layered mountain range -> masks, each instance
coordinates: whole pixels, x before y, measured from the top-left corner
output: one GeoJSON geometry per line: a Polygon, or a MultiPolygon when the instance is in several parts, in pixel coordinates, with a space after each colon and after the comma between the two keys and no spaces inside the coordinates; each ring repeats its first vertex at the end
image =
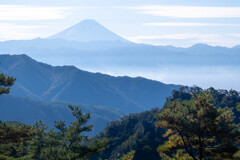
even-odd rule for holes
{"type": "Polygon", "coordinates": [[[129,113],[132,112],[137,112],[156,107],[160,107],[165,101],[166,96],[170,94],[173,89],[179,88],[179,85],[169,85],[139,77],[135,78],[125,77],[115,77],[99,73],[93,73],[81,70],[73,66],[56,66],[56,67],[35,61],[26,55],[0,55],[1,64],[0,68],[0,72],[2,72],[17,78],[16,84],[14,86],[11,91],[12,95],[23,97],[28,97],[36,100],[45,101],[62,101],[76,103],[107,106],[117,108],[129,113]]]}
{"type": "Polygon", "coordinates": [[[16,78],[16,82],[9,95],[0,95],[0,100],[1,112],[0,116],[2,121],[13,120],[28,124],[32,124],[39,120],[41,120],[52,128],[54,120],[65,120],[68,124],[73,118],[67,107],[69,105],[79,106],[84,113],[90,112],[91,116],[89,123],[94,125],[94,130],[88,135],[93,136],[100,132],[106,125],[109,121],[117,120],[128,113],[138,112],[156,107],[160,107],[165,102],[165,98],[170,94],[172,90],[181,87],[177,85],[169,85],[139,77],[135,78],[127,77],[115,77],[99,73],[93,73],[81,70],[73,66],[53,66],[36,61],[25,55],[0,55],[0,59],[1,63],[0,68],[0,72],[16,78]]]}
{"type": "Polygon", "coordinates": [[[183,66],[187,68],[198,66],[230,66],[239,67],[240,51],[240,47],[236,46],[231,48],[221,47],[214,47],[204,44],[197,44],[188,48],[175,47],[171,46],[154,46],[150,45],[133,43],[114,33],[97,22],[93,20],[86,20],[44,39],[39,38],[31,40],[16,40],[0,42],[0,73],[4,73],[17,78],[16,83],[11,89],[10,95],[0,97],[1,116],[1,120],[15,120],[27,123],[33,123],[40,119],[52,125],[53,120],[65,120],[69,122],[71,120],[71,116],[67,109],[68,104],[79,105],[84,112],[90,112],[92,116],[90,123],[95,125],[94,134],[100,131],[110,121],[119,119],[123,115],[130,113],[139,112],[153,108],[162,106],[173,89],[178,89],[180,85],[165,84],[160,82],[140,77],[135,78],[124,76],[118,77],[100,73],[89,72],[84,70],[91,70],[104,71],[117,68],[129,70],[133,68],[145,72],[141,69],[155,70],[165,66],[183,66]]]}
{"type": "Polygon", "coordinates": [[[56,65],[70,64],[81,68],[90,69],[94,69],[100,71],[106,68],[113,67],[119,68],[120,67],[157,67],[167,65],[184,65],[182,66],[190,65],[194,66],[207,65],[239,65],[238,61],[240,58],[240,50],[239,46],[229,48],[217,46],[215,47],[204,44],[197,44],[187,48],[176,47],[172,46],[155,46],[143,44],[138,44],[131,42],[116,34],[94,20],[85,20],[83,21],[44,39],[39,38],[31,40],[16,40],[0,42],[0,54],[26,54],[37,60],[56,65]]]}

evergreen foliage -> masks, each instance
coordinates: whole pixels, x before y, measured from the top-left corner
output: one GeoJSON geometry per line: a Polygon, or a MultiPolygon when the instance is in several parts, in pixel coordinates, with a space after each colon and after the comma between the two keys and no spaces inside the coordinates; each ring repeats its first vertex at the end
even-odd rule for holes
{"type": "MultiPolygon", "coordinates": [[[[114,160],[123,156],[133,150],[135,149],[134,160],[143,160],[147,159],[156,160],[164,159],[169,160],[190,160],[194,159],[185,151],[181,138],[175,131],[162,128],[155,128],[156,119],[153,115],[161,113],[172,103],[175,103],[181,106],[180,104],[187,104],[188,106],[197,105],[195,101],[196,96],[204,96],[198,102],[207,102],[205,109],[199,105],[192,108],[195,114],[208,110],[208,114],[216,112],[221,118],[224,117],[221,122],[228,121],[228,123],[222,123],[227,126],[225,132],[229,131],[228,136],[224,139],[224,143],[218,141],[213,144],[221,148],[220,156],[229,157],[237,159],[236,157],[240,157],[237,146],[238,138],[233,134],[237,135],[237,130],[233,128],[233,132],[230,132],[231,127],[239,127],[235,124],[239,119],[239,113],[237,110],[240,100],[239,92],[232,90],[228,91],[224,90],[216,90],[212,88],[205,90],[198,87],[188,88],[190,87],[183,87],[178,90],[173,90],[172,95],[168,97],[163,109],[156,109],[136,114],[131,114],[122,118],[120,121],[112,121],[97,138],[101,138],[105,137],[110,139],[109,148],[104,151],[100,154],[90,158],[94,160],[98,157],[105,159],[114,160]],[[206,93],[209,98],[203,98],[206,93]],[[160,158],[158,151],[162,153],[160,158]],[[224,107],[228,105],[228,109],[224,107]],[[145,134],[141,134],[143,130],[145,134]],[[233,115],[237,117],[234,119],[233,115]],[[223,149],[225,145],[227,148],[223,149]],[[227,142],[231,142],[228,145],[227,142]]],[[[185,106],[185,110],[181,110],[171,115],[175,117],[174,121],[178,122],[188,113],[185,106]]],[[[202,116],[203,120],[208,122],[208,120],[214,119],[214,116],[209,115],[209,117],[202,116]]],[[[209,130],[209,136],[206,132],[206,138],[210,136],[210,140],[213,140],[209,130]]],[[[219,134],[219,136],[227,136],[224,132],[219,134]]],[[[213,152],[215,159],[216,158],[217,154],[213,152]]],[[[196,126],[191,125],[196,130],[196,126]]],[[[194,116],[188,116],[189,119],[194,116]]],[[[208,126],[211,131],[211,126],[208,126]]],[[[204,143],[211,143],[207,141],[204,143]]],[[[208,149],[209,153],[210,149],[208,149]]]]}
{"type": "Polygon", "coordinates": [[[5,157],[5,159],[14,158],[23,157],[27,155],[27,142],[32,139],[32,138],[34,135],[34,133],[31,126],[25,125],[23,124],[19,125],[13,124],[13,125],[3,122],[1,122],[0,125],[0,156],[5,157]]]}
{"type": "Polygon", "coordinates": [[[65,123],[65,121],[61,121],[55,122],[55,129],[56,130],[52,129],[45,133],[46,128],[44,124],[40,121],[34,125],[35,130],[40,134],[34,138],[31,145],[31,149],[33,157],[31,158],[42,160],[46,159],[53,160],[76,160],[87,159],[91,154],[98,153],[105,149],[108,140],[97,141],[91,142],[89,138],[82,133],[88,132],[92,129],[93,125],[86,125],[88,120],[90,117],[90,113],[83,114],[78,107],[74,107],[70,105],[69,108],[72,112],[73,116],[75,117],[75,121],[68,126],[65,123]]]}
{"type": "MultiPolygon", "coordinates": [[[[185,100],[179,98],[167,102],[164,107],[160,114],[157,114],[156,117],[159,120],[156,124],[157,127],[166,128],[168,129],[163,136],[169,139],[164,144],[159,146],[158,151],[163,159],[171,159],[169,155],[164,153],[173,153],[172,159],[179,159],[179,157],[186,159],[200,160],[205,159],[233,159],[234,154],[237,152],[240,138],[240,130],[239,125],[234,124],[234,116],[232,110],[226,107],[224,108],[216,107],[213,102],[214,101],[210,93],[210,92],[205,91],[197,94],[192,92],[182,94],[185,100]],[[192,94],[190,101],[185,99],[189,99],[189,97],[185,95],[189,95],[192,94]]],[[[219,101],[215,101],[215,103],[219,103],[219,101]]],[[[178,92],[181,93],[181,90],[178,92]]],[[[226,102],[230,103],[229,101],[226,102]]]]}
{"type": "Polygon", "coordinates": [[[14,85],[16,79],[12,77],[10,77],[2,73],[0,73],[0,96],[1,94],[5,94],[9,93],[10,89],[10,86],[14,85]]]}
{"type": "MultiPolygon", "coordinates": [[[[240,92],[239,92],[235,90],[223,90],[221,89],[217,90],[211,87],[211,88],[204,90],[196,86],[197,87],[190,87],[184,86],[186,87],[182,87],[178,90],[173,90],[171,96],[167,98],[167,102],[172,101],[179,99],[184,100],[190,100],[193,98],[194,94],[198,94],[205,91],[210,93],[209,94],[212,96],[212,103],[217,107],[223,108],[226,107],[231,108],[234,113],[234,114],[236,117],[240,117],[240,112],[238,112],[238,107],[240,111],[240,107],[237,106],[240,104],[240,92]]],[[[234,122],[236,123],[240,123],[240,119],[239,118],[235,118],[234,122]]],[[[165,105],[169,103],[165,103],[165,105]]]]}
{"type": "Polygon", "coordinates": [[[67,126],[64,121],[55,122],[55,128],[48,130],[46,125],[42,121],[36,122],[33,126],[21,125],[12,125],[2,122],[0,124],[0,159],[7,159],[5,160],[17,159],[40,160],[80,160],[88,159],[92,154],[98,153],[102,151],[106,148],[108,141],[107,139],[91,141],[88,137],[83,134],[84,132],[88,132],[92,130],[92,125],[87,125],[88,120],[90,117],[90,113],[83,114],[78,107],[68,106],[75,118],[74,122],[67,126]]]}
{"type": "Polygon", "coordinates": [[[102,133],[96,137],[97,139],[106,138],[110,139],[109,144],[109,148],[105,150],[100,154],[94,156],[89,159],[96,160],[97,158],[112,160],[118,159],[123,156],[134,150],[135,152],[133,160],[149,160],[147,159],[156,160],[161,160],[157,151],[157,147],[164,142],[164,138],[158,135],[164,134],[164,130],[160,128],[156,128],[154,122],[155,124],[156,119],[154,118],[154,114],[159,113],[160,109],[153,109],[153,110],[140,113],[132,114],[124,117],[119,121],[114,121],[109,124],[102,133]]]}

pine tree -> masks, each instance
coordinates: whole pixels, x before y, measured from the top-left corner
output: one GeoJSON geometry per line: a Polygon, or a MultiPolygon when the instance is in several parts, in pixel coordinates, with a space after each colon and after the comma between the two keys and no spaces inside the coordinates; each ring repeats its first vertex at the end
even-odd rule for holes
{"type": "Polygon", "coordinates": [[[43,160],[47,159],[50,160],[78,160],[87,159],[93,154],[100,152],[106,148],[107,140],[97,141],[92,142],[83,132],[88,132],[92,130],[93,125],[87,125],[88,120],[90,117],[90,113],[83,114],[78,107],[69,106],[69,108],[72,112],[72,113],[76,120],[68,126],[65,123],[65,121],[55,121],[55,129],[52,129],[45,133],[46,128],[43,123],[37,123],[34,127],[38,134],[33,140],[31,144],[32,159],[43,160]]]}
{"type": "Polygon", "coordinates": [[[27,155],[27,141],[31,140],[34,135],[32,131],[32,130],[31,126],[25,125],[24,124],[18,125],[15,124],[11,125],[4,122],[1,122],[0,125],[0,155],[3,155],[7,157],[13,157],[15,158],[25,156],[27,155]]]}
{"type": "Polygon", "coordinates": [[[14,85],[16,79],[12,77],[10,77],[2,73],[0,73],[0,96],[1,94],[5,94],[9,93],[10,89],[10,86],[14,85]]]}
{"type": "Polygon", "coordinates": [[[233,112],[229,108],[225,108],[215,107],[213,104],[213,100],[208,92],[203,92],[199,94],[193,94],[193,98],[190,100],[186,100],[184,101],[179,99],[177,100],[167,102],[167,103],[161,113],[155,117],[159,120],[156,124],[157,127],[165,128],[168,129],[164,136],[169,138],[163,145],[159,146],[158,151],[164,159],[179,159],[179,157],[187,159],[199,160],[206,159],[234,159],[233,155],[237,152],[240,137],[239,126],[234,123],[234,119],[233,112]],[[169,156],[169,153],[173,153],[173,157],[169,156]]]}
{"type": "MultiPolygon", "coordinates": [[[[26,142],[32,138],[33,136],[32,130],[31,126],[25,125],[20,123],[16,124],[10,124],[3,122],[0,121],[0,153],[1,159],[8,159],[11,157],[21,157],[26,155],[27,151],[26,142]]],[[[2,73],[0,73],[0,95],[4,94],[8,94],[10,90],[10,87],[14,85],[16,79],[12,77],[10,77],[2,73]]]]}
{"type": "Polygon", "coordinates": [[[85,114],[84,115],[78,107],[74,107],[70,105],[69,108],[72,112],[72,113],[76,120],[73,123],[72,121],[69,127],[65,127],[65,122],[59,121],[61,122],[56,122],[56,127],[60,132],[61,140],[62,140],[61,144],[62,144],[59,150],[59,155],[61,155],[60,159],[70,159],[68,160],[77,159],[85,159],[89,158],[92,154],[100,152],[106,148],[106,143],[108,142],[104,140],[102,141],[96,141],[92,143],[94,144],[89,144],[90,142],[89,138],[82,133],[87,132],[88,132],[92,130],[93,125],[87,125],[88,119],[90,118],[90,114],[89,113],[85,114]]]}
{"type": "Polygon", "coordinates": [[[38,159],[43,159],[42,151],[46,146],[46,139],[47,135],[46,131],[47,127],[45,123],[43,123],[40,119],[40,121],[35,123],[33,126],[33,131],[35,134],[35,135],[32,140],[31,140],[29,144],[30,144],[30,153],[33,159],[40,160],[38,159]]]}

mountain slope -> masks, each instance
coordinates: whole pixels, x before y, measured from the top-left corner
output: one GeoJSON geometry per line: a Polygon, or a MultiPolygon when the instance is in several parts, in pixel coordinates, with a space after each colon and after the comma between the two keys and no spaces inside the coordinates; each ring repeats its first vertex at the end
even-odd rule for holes
{"type": "MultiPolygon", "coordinates": [[[[158,160],[162,159],[157,151],[157,147],[162,144],[166,141],[166,137],[162,136],[166,133],[166,129],[162,128],[157,128],[155,125],[157,121],[155,118],[157,113],[161,112],[161,109],[157,108],[149,111],[145,111],[140,113],[134,114],[130,114],[121,118],[121,120],[111,122],[100,134],[95,137],[97,139],[106,138],[110,138],[109,148],[105,150],[100,154],[93,156],[92,159],[93,160],[100,158],[103,159],[114,160],[131,151],[131,150],[135,150],[134,160],[158,160]]],[[[175,101],[180,99],[184,101],[185,100],[189,100],[193,98],[193,93],[208,92],[212,95],[213,100],[212,103],[214,106],[223,108],[227,106],[232,109],[235,117],[235,123],[239,125],[240,118],[239,120],[240,114],[237,108],[238,102],[240,102],[240,92],[233,90],[224,90],[220,89],[218,90],[211,88],[204,90],[198,87],[189,88],[187,89],[174,90],[171,96],[167,98],[170,101],[175,101]]]]}
{"type": "MultiPolygon", "coordinates": [[[[67,107],[70,103],[59,102],[47,102],[35,101],[28,98],[22,98],[14,96],[8,95],[2,95],[0,98],[0,107],[1,105],[0,120],[3,121],[7,121],[12,120],[21,122],[27,124],[33,124],[37,121],[41,120],[49,126],[50,128],[53,127],[54,121],[59,121],[61,120],[66,121],[67,124],[74,119],[70,111],[67,107]]],[[[71,103],[72,105],[77,106],[85,113],[90,113],[91,117],[88,124],[94,124],[93,131],[88,134],[92,136],[95,135],[105,128],[106,124],[113,120],[117,120],[125,114],[125,113],[119,110],[113,108],[100,106],[95,106],[71,103]]]]}
{"type": "Polygon", "coordinates": [[[116,34],[107,29],[103,26],[94,20],[83,20],[83,21],[61,32],[49,37],[51,39],[63,39],[71,41],[89,42],[92,41],[116,41],[129,42],[116,34]]]}
{"type": "Polygon", "coordinates": [[[111,106],[122,110],[126,112],[138,112],[158,106],[160,107],[165,102],[165,98],[170,95],[171,91],[180,87],[176,85],[167,85],[160,82],[150,80],[142,78],[118,77],[114,77],[98,73],[92,73],[80,70],[73,66],[54,67],[43,63],[38,62],[25,55],[0,55],[0,60],[2,64],[0,66],[0,72],[6,73],[17,78],[16,85],[15,84],[10,93],[17,96],[34,98],[35,100],[54,101],[62,101],[94,105],[111,106]]]}
{"type": "Polygon", "coordinates": [[[164,142],[164,138],[162,136],[165,129],[157,128],[155,126],[156,119],[154,118],[154,114],[158,113],[160,109],[153,109],[153,110],[135,114],[131,114],[122,118],[118,121],[114,121],[109,124],[96,138],[109,138],[110,140],[109,144],[109,148],[105,150],[100,154],[92,157],[89,159],[94,160],[99,158],[103,159],[114,160],[131,151],[132,150],[136,151],[134,156],[134,160],[159,160],[161,159],[157,151],[157,147],[164,142]]]}

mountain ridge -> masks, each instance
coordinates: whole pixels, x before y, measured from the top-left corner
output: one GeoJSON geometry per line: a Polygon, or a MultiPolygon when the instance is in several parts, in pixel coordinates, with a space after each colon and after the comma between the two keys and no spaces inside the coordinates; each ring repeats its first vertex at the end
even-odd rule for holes
{"type": "Polygon", "coordinates": [[[142,111],[153,107],[160,106],[165,102],[165,98],[170,94],[172,90],[181,87],[177,85],[167,85],[160,82],[142,78],[120,77],[115,77],[99,73],[93,73],[81,70],[73,66],[53,66],[38,62],[25,55],[0,55],[1,63],[0,68],[0,72],[6,73],[17,78],[16,84],[12,89],[11,94],[16,96],[32,98],[36,100],[47,101],[61,101],[94,105],[108,106],[117,108],[129,113],[142,111]]]}

